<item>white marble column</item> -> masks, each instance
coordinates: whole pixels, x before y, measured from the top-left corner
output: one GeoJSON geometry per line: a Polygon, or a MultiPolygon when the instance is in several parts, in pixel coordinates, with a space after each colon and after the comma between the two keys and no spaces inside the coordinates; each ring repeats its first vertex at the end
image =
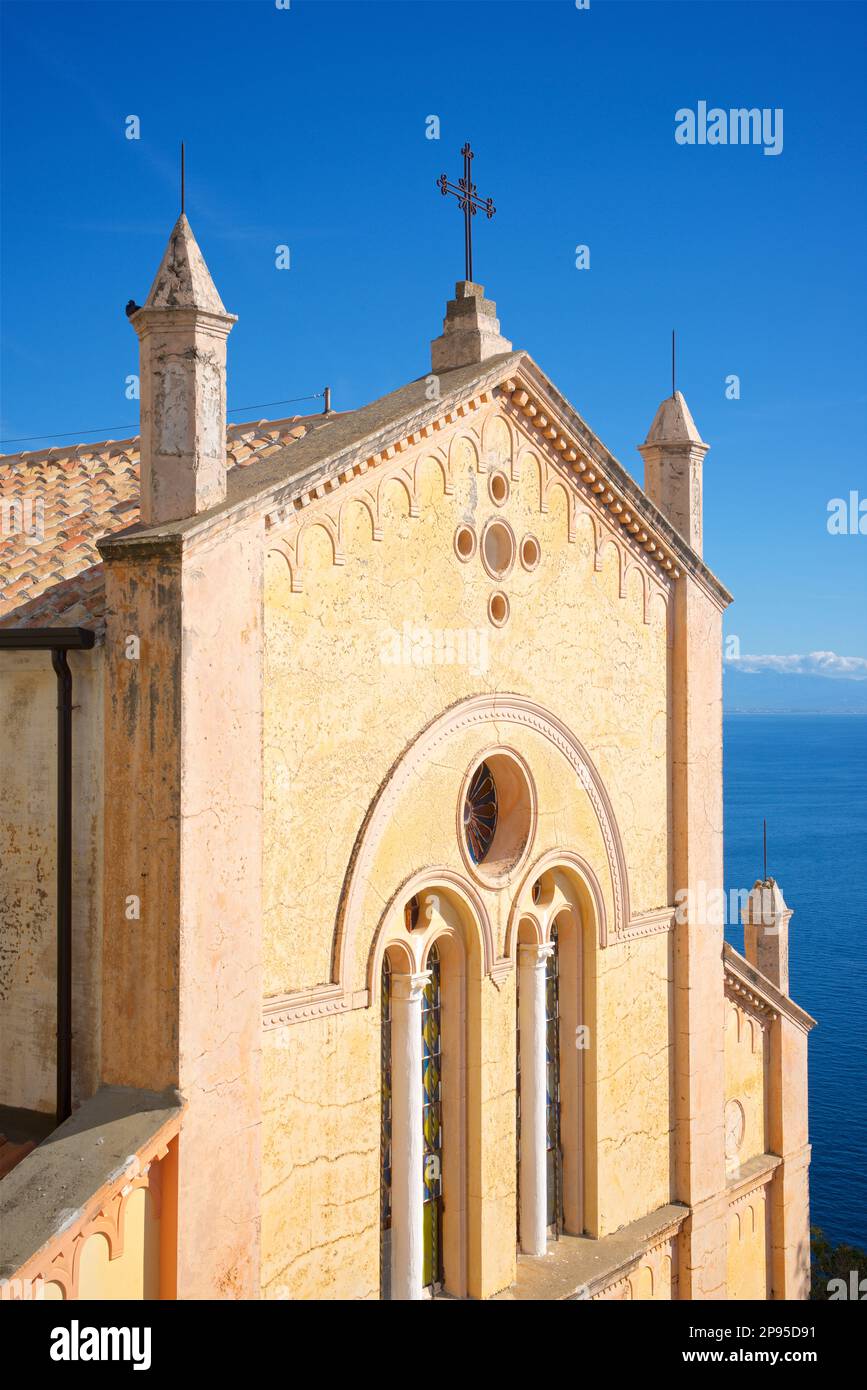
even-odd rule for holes
{"type": "Polygon", "coordinates": [[[544,1255],[547,1247],[546,1044],[546,964],[554,948],[552,942],[544,945],[518,944],[521,1098],[520,1173],[520,1234],[522,1252],[532,1255],[544,1255]]]}
{"type": "Polygon", "coordinates": [[[430,971],[411,974],[393,974],[392,983],[392,1300],[419,1300],[422,1296],[423,1260],[423,1116],[421,1016],[424,989],[430,978],[430,971]]]}

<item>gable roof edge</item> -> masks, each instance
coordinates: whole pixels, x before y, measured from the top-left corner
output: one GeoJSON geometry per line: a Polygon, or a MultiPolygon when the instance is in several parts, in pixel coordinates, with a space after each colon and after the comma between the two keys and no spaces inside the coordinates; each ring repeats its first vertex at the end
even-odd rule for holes
{"type": "MultiPolygon", "coordinates": [[[[592,490],[598,499],[609,490],[617,489],[623,496],[631,509],[655,535],[650,538],[670,550],[683,568],[721,609],[727,607],[734,597],[656,506],[626,469],[609,450],[532,358],[525,354],[518,375],[525,378],[561,419],[606,477],[593,481],[592,490]]],[[[572,476],[577,483],[583,466],[576,460],[572,466],[572,476]]],[[[623,525],[622,512],[615,512],[612,519],[623,525]]]]}
{"type": "MultiPolygon", "coordinates": [[[[494,356],[479,367],[458,369],[437,379],[446,389],[435,399],[413,400],[430,377],[420,378],[345,417],[348,438],[336,449],[322,454],[317,430],[291,445],[293,461],[302,463],[289,477],[282,470],[282,450],[255,470],[267,475],[232,479],[235,494],[213,509],[197,516],[148,528],[141,526],[110,534],[97,544],[103,558],[127,553],[133,543],[145,548],[171,535],[191,540],[262,510],[268,527],[284,524],[290,517],[349,478],[400,453],[407,442],[412,443],[447,424],[469,403],[481,404],[489,392],[505,391],[511,404],[522,390],[528,399],[518,404],[525,427],[539,429],[550,422],[531,396],[544,404],[562,427],[552,431],[572,486],[592,497],[598,507],[611,509],[610,522],[619,524],[673,580],[686,571],[721,610],[732,601],[732,596],[664,516],[529,355],[521,350],[494,356]],[[380,419],[382,411],[404,392],[409,398],[410,409],[380,419]],[[352,421],[367,416],[374,427],[352,436],[352,421]]],[[[333,427],[324,441],[335,443],[333,427]]]]}
{"type": "Polygon", "coordinates": [[[774,1014],[783,1014],[806,1034],[818,1025],[816,1020],[780,990],[726,941],[723,947],[723,958],[726,982],[734,985],[736,994],[747,1009],[756,1003],[764,1010],[774,1014]]]}

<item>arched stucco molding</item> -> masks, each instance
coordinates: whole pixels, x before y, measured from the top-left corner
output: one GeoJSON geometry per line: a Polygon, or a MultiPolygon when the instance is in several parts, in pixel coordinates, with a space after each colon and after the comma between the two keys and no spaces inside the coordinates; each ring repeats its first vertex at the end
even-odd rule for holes
{"type": "Polygon", "coordinates": [[[443,449],[437,449],[419,455],[413,466],[412,475],[414,496],[419,497],[421,488],[420,475],[425,466],[432,463],[438,471],[442,482],[444,495],[448,496],[454,494],[454,485],[450,471],[448,457],[443,449]]]}
{"type": "MultiPolygon", "coordinates": [[[[614,908],[613,933],[620,936],[630,919],[629,894],[625,854],[610,800],[598,771],[580,741],[558,717],[529,698],[515,694],[477,695],[454,705],[430,723],[395,761],[372,802],[355,841],[339,906],[332,957],[332,989],[346,1000],[357,990],[366,989],[367,981],[349,979],[360,933],[364,930],[364,899],[375,854],[392,819],[399,798],[418,776],[420,768],[434,759],[441,746],[454,735],[474,728],[483,729],[492,724],[516,724],[540,734],[562,754],[587,794],[598,823],[606,851],[614,908]]],[[[485,959],[485,973],[501,965],[488,954],[485,959]]],[[[422,877],[429,883],[431,871],[427,869],[422,877]]],[[[511,969],[511,961],[503,960],[503,967],[511,969]]],[[[455,876],[466,891],[470,886],[455,876]]],[[[405,883],[400,890],[406,895],[409,887],[405,883]]]]}
{"type": "Polygon", "coordinates": [[[375,502],[367,492],[349,495],[339,508],[337,523],[337,532],[341,549],[343,549],[346,525],[346,519],[352,509],[359,508],[365,513],[370,523],[370,537],[372,541],[382,540],[382,530],[379,524],[377,509],[375,502]]]}
{"type": "Polygon", "coordinates": [[[368,960],[367,981],[371,1005],[378,998],[383,956],[386,951],[396,946],[406,955],[413,971],[423,970],[423,956],[430,943],[430,934],[421,927],[408,934],[403,924],[403,905],[414,896],[419,896],[422,913],[429,910],[425,900],[441,896],[449,902],[459,918],[467,955],[474,944],[478,952],[484,975],[490,973],[494,963],[495,946],[492,925],[484,902],[474,885],[449,867],[433,867],[416,873],[402,883],[390,900],[381,916],[372,941],[368,960]]]}
{"type": "Polygon", "coordinates": [[[601,949],[608,945],[608,931],[604,897],[599,879],[590,865],[583,857],[571,851],[555,849],[547,852],[528,869],[515,896],[507,924],[505,946],[506,956],[514,963],[516,952],[519,922],[527,917],[539,922],[543,940],[547,938],[551,922],[565,906],[570,905],[581,909],[589,903],[592,912],[594,929],[593,936],[601,949]],[[532,886],[539,877],[559,869],[563,871],[575,893],[575,903],[561,903],[548,913],[532,902],[532,886]],[[577,878],[578,886],[573,885],[577,878]]]}
{"type": "Polygon", "coordinates": [[[374,993],[373,983],[376,979],[376,988],[375,992],[378,998],[379,990],[379,983],[386,953],[390,956],[392,968],[399,968],[400,972],[410,974],[418,971],[417,954],[413,951],[410,940],[402,940],[395,936],[390,936],[383,941],[377,955],[378,963],[378,970],[371,972],[371,995],[374,993]]]}
{"type": "Polygon", "coordinates": [[[402,491],[407,500],[408,507],[407,516],[417,518],[420,514],[420,507],[418,499],[414,492],[412,483],[405,473],[397,472],[383,478],[377,489],[376,498],[376,509],[380,527],[382,526],[383,508],[383,499],[387,491],[396,487],[402,491]]]}
{"type": "Polygon", "coordinates": [[[332,553],[332,558],[334,566],[343,566],[345,562],[345,557],[340,548],[340,540],[336,525],[328,515],[321,515],[312,520],[304,522],[299,528],[295,543],[295,554],[298,571],[304,570],[304,561],[303,556],[307,541],[308,534],[318,528],[324,532],[330,541],[332,553]]]}
{"type": "Polygon", "coordinates": [[[610,548],[614,551],[617,566],[618,584],[618,592],[620,597],[625,597],[624,578],[624,553],[622,547],[609,535],[604,532],[600,526],[597,533],[597,542],[594,569],[601,573],[604,567],[606,551],[610,548]]]}
{"type": "Polygon", "coordinates": [[[513,959],[519,938],[523,941],[529,933],[534,945],[541,946],[545,936],[543,924],[535,912],[524,910],[517,914],[512,929],[514,938],[513,959]]]}
{"type": "Polygon", "coordinates": [[[281,541],[269,547],[267,551],[267,556],[274,555],[279,557],[285,564],[288,569],[290,581],[290,592],[295,593],[302,591],[302,585],[294,557],[294,550],[286,541],[281,541]]]}
{"type": "Polygon", "coordinates": [[[465,443],[469,448],[471,455],[469,462],[469,471],[475,473],[487,471],[483,465],[483,459],[478,441],[470,431],[464,430],[454,434],[449,444],[448,463],[448,470],[453,486],[460,476],[460,459],[465,443]]]}
{"type": "Polygon", "coordinates": [[[570,543],[575,541],[577,534],[577,497],[574,489],[568,487],[560,474],[548,469],[543,475],[540,503],[540,511],[544,514],[548,514],[551,508],[550,499],[557,491],[562,492],[567,524],[567,538],[570,543]]]}
{"type": "Polygon", "coordinates": [[[495,461],[509,472],[512,481],[518,481],[517,460],[517,447],[515,430],[510,421],[495,408],[487,414],[482,423],[481,440],[482,455],[488,462],[489,466],[493,466],[495,461]],[[505,436],[504,458],[497,457],[497,436],[505,436]]]}

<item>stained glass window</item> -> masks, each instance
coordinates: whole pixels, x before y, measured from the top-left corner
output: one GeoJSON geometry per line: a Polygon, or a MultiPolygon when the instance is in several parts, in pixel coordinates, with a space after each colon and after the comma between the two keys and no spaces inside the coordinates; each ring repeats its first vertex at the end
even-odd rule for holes
{"type": "Polygon", "coordinates": [[[556,923],[550,933],[555,946],[546,963],[546,1138],[547,1160],[547,1225],[554,1235],[558,1237],[562,1227],[562,1155],[560,1125],[559,956],[558,934],[556,923]]]}
{"type": "Polygon", "coordinates": [[[383,961],[381,988],[381,1166],[380,1191],[380,1298],[386,1301],[391,1295],[391,1237],[392,1215],[392,1049],[391,1045],[392,1025],[392,970],[387,955],[383,961]]]}
{"type": "Polygon", "coordinates": [[[473,862],[478,864],[483,862],[490,850],[497,828],[497,791],[495,781],[487,763],[483,762],[473,775],[464,805],[464,826],[468,849],[473,862]]]}
{"type": "Polygon", "coordinates": [[[423,1287],[437,1286],[442,1281],[442,1126],[441,981],[440,960],[436,945],[432,945],[428,958],[429,982],[424,991],[422,1006],[423,1167],[424,1197],[423,1230],[424,1242],[423,1287]]]}
{"type": "Polygon", "coordinates": [[[520,971],[516,971],[516,1210],[516,1227],[517,1243],[519,1250],[521,1241],[520,1228],[521,1184],[521,1044],[520,1017],[520,971]]]}

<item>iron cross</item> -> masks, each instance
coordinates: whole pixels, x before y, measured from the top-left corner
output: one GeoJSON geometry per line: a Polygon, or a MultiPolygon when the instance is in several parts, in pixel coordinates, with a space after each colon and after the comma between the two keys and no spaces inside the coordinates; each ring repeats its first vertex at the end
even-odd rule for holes
{"type": "Polygon", "coordinates": [[[472,282],[473,278],[471,218],[480,210],[484,211],[488,219],[492,218],[496,211],[491,198],[484,200],[477,195],[476,186],[471,179],[471,162],[474,156],[468,141],[461,150],[464,161],[464,176],[455,184],[449,181],[444,172],[436,182],[443,196],[451,194],[458,199],[458,205],[463,212],[465,225],[465,258],[466,280],[472,282]]]}

